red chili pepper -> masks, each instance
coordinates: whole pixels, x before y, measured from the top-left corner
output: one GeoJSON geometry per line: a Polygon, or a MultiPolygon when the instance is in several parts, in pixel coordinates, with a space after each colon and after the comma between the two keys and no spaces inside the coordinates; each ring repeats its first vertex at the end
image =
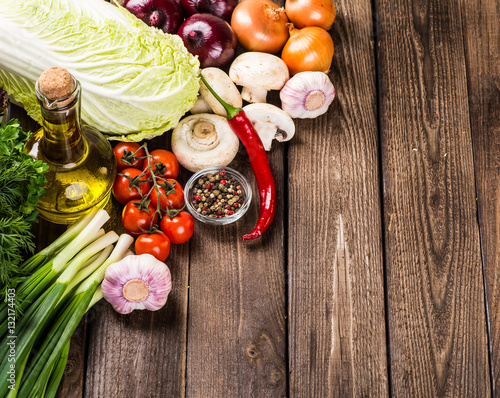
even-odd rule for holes
{"type": "Polygon", "coordinates": [[[255,176],[259,192],[260,204],[259,218],[253,230],[240,239],[247,240],[255,239],[261,236],[270,225],[274,217],[276,206],[276,195],[275,182],[272,173],[267,155],[260,138],[252,123],[241,108],[234,107],[228,104],[219,97],[208,84],[202,75],[200,75],[202,81],[214,96],[226,110],[228,122],[234,132],[242,142],[247,151],[252,169],[255,176]]]}

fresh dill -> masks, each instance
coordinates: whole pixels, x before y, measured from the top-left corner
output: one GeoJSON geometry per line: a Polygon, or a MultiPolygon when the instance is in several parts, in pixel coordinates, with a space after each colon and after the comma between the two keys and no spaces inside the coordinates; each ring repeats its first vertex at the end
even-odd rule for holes
{"type": "Polygon", "coordinates": [[[38,214],[36,208],[39,198],[45,194],[43,186],[46,181],[44,176],[48,166],[41,161],[34,159],[22,150],[28,134],[24,132],[17,119],[12,119],[6,124],[0,127],[0,292],[5,296],[7,288],[13,284],[22,271],[19,267],[27,254],[32,254],[35,248],[34,238],[31,232],[32,224],[37,220],[38,214]]]}

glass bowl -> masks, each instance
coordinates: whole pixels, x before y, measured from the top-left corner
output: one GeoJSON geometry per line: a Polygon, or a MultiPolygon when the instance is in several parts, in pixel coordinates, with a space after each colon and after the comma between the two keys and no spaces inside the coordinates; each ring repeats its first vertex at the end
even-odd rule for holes
{"type": "Polygon", "coordinates": [[[238,220],[245,214],[249,207],[252,197],[252,192],[251,187],[247,179],[240,173],[235,170],[228,167],[209,167],[196,172],[188,181],[185,186],[184,191],[186,206],[186,210],[196,219],[204,223],[215,225],[224,225],[232,223],[238,220]],[[221,200],[221,194],[225,204],[220,211],[222,214],[214,213],[212,218],[207,214],[201,214],[204,212],[211,213],[210,209],[213,201],[221,200]],[[242,192],[238,195],[237,207],[233,208],[231,202],[236,196],[231,194],[230,189],[242,192]],[[230,188],[228,181],[234,180],[239,184],[230,188]],[[226,181],[225,187],[220,186],[222,180],[226,181]],[[214,185],[209,187],[207,192],[207,184],[213,183],[214,185]],[[207,180],[211,174],[214,181],[207,180]],[[223,211],[234,212],[228,215],[223,211]],[[224,188],[228,189],[228,193],[223,191],[224,188]],[[203,181],[203,187],[198,184],[203,181]],[[223,208],[229,204],[229,209],[223,208]],[[210,198],[210,194],[215,195],[210,198]],[[202,205],[206,203],[210,205],[202,205]]]}

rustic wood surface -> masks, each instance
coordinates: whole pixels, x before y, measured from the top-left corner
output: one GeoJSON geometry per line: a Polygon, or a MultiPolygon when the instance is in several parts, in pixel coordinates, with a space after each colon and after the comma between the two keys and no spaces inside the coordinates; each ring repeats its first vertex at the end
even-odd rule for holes
{"type": "Polygon", "coordinates": [[[500,18],[500,2],[482,1],[477,3],[462,2],[462,23],[464,31],[464,38],[471,133],[472,134],[480,233],[482,248],[483,269],[486,289],[487,316],[489,328],[489,340],[491,352],[490,365],[493,395],[497,397],[500,393],[500,195],[500,28],[498,22],[500,18]]]}
{"type": "Polygon", "coordinates": [[[483,277],[477,215],[471,133],[467,96],[467,84],[460,3],[443,1],[402,2],[379,1],[375,10],[380,17],[379,39],[380,127],[383,182],[383,198],[391,375],[391,391],[394,396],[438,396],[443,397],[490,396],[490,385],[483,277]],[[394,62],[394,54],[398,54],[399,62],[394,62]]]}
{"type": "MultiPolygon", "coordinates": [[[[275,144],[269,155],[278,190],[278,212],[270,230],[256,242],[241,242],[239,237],[251,229],[259,211],[256,200],[245,217],[234,225],[216,228],[198,223],[191,242],[173,247],[167,262],[173,276],[173,289],[166,306],[161,311],[119,315],[103,300],[86,315],[72,339],[70,359],[58,394],[60,398],[246,397],[500,397],[500,27],[500,2],[496,0],[374,0],[335,0],[337,18],[331,32],[336,48],[329,76],[336,87],[336,99],[326,114],[315,119],[296,120],[297,134],[289,144],[275,144]]],[[[41,222],[38,227],[38,247],[45,246],[62,228],[41,222]]],[[[232,165],[254,180],[243,147],[232,165]]],[[[120,230],[120,207],[113,201],[108,207],[114,220],[109,228],[120,230]]],[[[12,110],[27,130],[38,126],[18,107],[12,110]]],[[[169,147],[169,133],[150,142],[152,147],[169,147]]],[[[184,184],[191,174],[184,169],[178,179],[184,184]]],[[[279,105],[276,91],[269,99],[279,105]]]]}

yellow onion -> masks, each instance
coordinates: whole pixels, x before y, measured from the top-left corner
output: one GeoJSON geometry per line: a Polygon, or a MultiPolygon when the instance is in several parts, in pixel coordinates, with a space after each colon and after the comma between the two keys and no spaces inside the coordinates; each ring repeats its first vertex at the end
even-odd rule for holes
{"type": "Polygon", "coordinates": [[[275,53],[279,52],[289,37],[289,33],[287,27],[288,20],[283,7],[280,7],[271,0],[244,0],[237,5],[233,11],[231,19],[231,26],[236,34],[239,42],[246,50],[253,51],[271,53],[275,53]]]}
{"type": "Polygon", "coordinates": [[[295,28],[293,24],[289,24],[290,37],[286,43],[282,51],[281,57],[289,69],[290,75],[294,75],[300,72],[309,71],[316,71],[328,73],[333,58],[334,48],[333,40],[330,35],[325,29],[317,27],[306,27],[302,29],[295,28]]]}
{"type": "Polygon", "coordinates": [[[320,27],[326,30],[330,29],[335,20],[336,12],[333,0],[286,0],[285,5],[285,11],[289,20],[298,28],[301,28],[309,26],[315,26],[320,27]]]}

